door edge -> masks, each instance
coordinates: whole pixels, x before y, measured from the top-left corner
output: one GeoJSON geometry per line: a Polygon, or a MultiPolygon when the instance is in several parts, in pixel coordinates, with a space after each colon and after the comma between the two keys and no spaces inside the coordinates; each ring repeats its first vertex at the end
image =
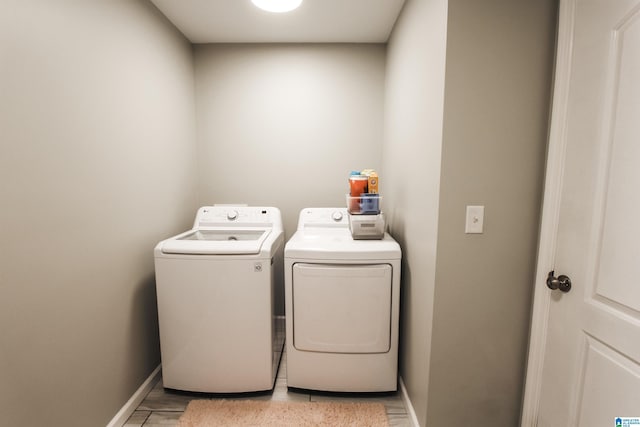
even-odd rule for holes
{"type": "Polygon", "coordinates": [[[555,259],[566,150],[568,103],[570,82],[576,0],[560,0],[559,9],[557,42],[551,114],[543,199],[542,213],[538,251],[537,256],[527,362],[520,425],[522,427],[537,427],[546,341],[547,336],[550,293],[545,284],[548,273],[553,267],[555,259]]]}

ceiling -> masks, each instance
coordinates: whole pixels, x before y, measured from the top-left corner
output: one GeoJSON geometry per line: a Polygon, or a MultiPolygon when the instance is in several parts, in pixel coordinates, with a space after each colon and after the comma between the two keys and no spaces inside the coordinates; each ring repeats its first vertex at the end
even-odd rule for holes
{"type": "Polygon", "coordinates": [[[250,0],[150,0],[192,43],[333,43],[337,42],[360,43],[385,43],[388,38],[405,0],[304,0],[299,8],[289,13],[277,14],[263,11],[254,7],[250,0]]]}

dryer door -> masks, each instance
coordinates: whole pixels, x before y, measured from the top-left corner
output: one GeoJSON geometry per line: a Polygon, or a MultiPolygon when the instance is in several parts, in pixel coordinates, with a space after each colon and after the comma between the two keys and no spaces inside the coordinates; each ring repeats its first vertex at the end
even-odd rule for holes
{"type": "Polygon", "coordinates": [[[362,265],[316,264],[298,263],[293,266],[293,313],[294,347],[299,350],[308,351],[338,353],[387,353],[390,349],[391,319],[392,267],[388,264],[362,265]]]}

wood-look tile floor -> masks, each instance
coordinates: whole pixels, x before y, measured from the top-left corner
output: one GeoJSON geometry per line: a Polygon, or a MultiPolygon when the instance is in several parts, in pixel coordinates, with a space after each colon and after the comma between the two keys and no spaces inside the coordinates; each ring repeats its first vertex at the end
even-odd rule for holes
{"type": "Polygon", "coordinates": [[[233,395],[198,394],[164,390],[161,379],[152,389],[126,423],[124,427],[162,427],[175,426],[189,402],[194,399],[240,399],[286,401],[343,401],[380,402],[385,405],[390,427],[411,427],[412,425],[401,397],[401,392],[365,394],[353,393],[329,393],[298,390],[288,390],[286,383],[286,351],[282,357],[274,389],[270,392],[233,395]]]}

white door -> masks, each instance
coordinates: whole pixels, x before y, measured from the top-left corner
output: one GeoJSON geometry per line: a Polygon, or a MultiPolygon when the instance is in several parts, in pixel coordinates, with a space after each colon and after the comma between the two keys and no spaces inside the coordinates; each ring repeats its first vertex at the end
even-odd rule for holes
{"type": "Polygon", "coordinates": [[[522,426],[595,427],[617,426],[616,417],[640,417],[640,0],[561,0],[556,80],[542,226],[522,426]],[[546,288],[545,281],[550,270],[570,278],[573,287],[566,293],[546,288]]]}

